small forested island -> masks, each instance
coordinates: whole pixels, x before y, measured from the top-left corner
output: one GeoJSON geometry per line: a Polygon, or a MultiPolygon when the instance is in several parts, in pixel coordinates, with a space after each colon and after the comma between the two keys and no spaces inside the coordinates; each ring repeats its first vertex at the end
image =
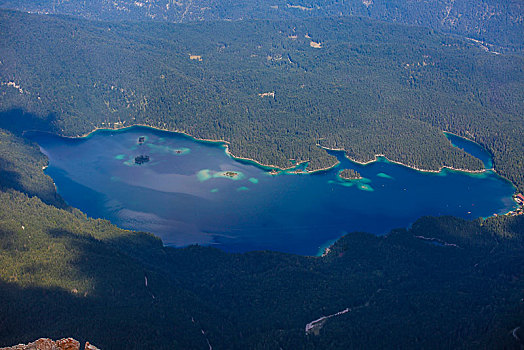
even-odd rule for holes
{"type": "Polygon", "coordinates": [[[360,179],[362,178],[361,174],[356,171],[352,169],[342,169],[338,174],[339,177],[344,180],[355,180],[360,179]]]}
{"type": "MultiPolygon", "coordinates": [[[[5,321],[0,328],[0,348],[56,334],[92,340],[103,349],[108,348],[351,348],[521,348],[524,337],[524,306],[522,299],[524,260],[524,215],[509,214],[469,220],[446,216],[420,218],[409,227],[396,229],[383,236],[352,232],[335,242],[323,258],[271,252],[233,254],[211,247],[194,245],[179,249],[168,246],[151,234],[120,229],[107,220],[93,219],[66,203],[42,169],[49,161],[24,131],[37,130],[65,136],[84,135],[95,128],[114,129],[141,124],[171,131],[183,131],[199,139],[226,140],[232,155],[276,166],[271,175],[297,166],[291,159],[309,159],[305,172],[335,167],[338,159],[326,150],[343,150],[348,158],[365,164],[383,153],[389,160],[420,169],[437,171],[444,166],[472,171],[484,171],[483,162],[455,147],[442,134],[442,129],[478,142],[492,154],[495,170],[523,192],[524,37],[520,34],[522,6],[516,1],[474,0],[449,8],[449,1],[374,1],[350,0],[316,8],[276,1],[270,10],[249,0],[236,7],[232,1],[203,7],[202,1],[179,0],[185,6],[165,6],[166,1],[148,2],[147,12],[140,2],[121,0],[118,7],[105,6],[105,2],[64,2],[8,0],[0,5],[21,11],[0,9],[2,31],[0,71],[0,313],[5,321]],[[195,52],[207,59],[196,68],[186,54],[195,52]],[[279,99],[258,97],[265,91],[275,91],[279,99]],[[305,332],[318,324],[318,335],[305,332]],[[196,20],[192,24],[160,23],[196,20]],[[322,50],[310,46],[322,42],[322,50]]],[[[198,173],[200,181],[221,177],[240,180],[242,172],[203,170],[198,173]]],[[[343,179],[360,178],[346,168],[337,175],[343,179]]],[[[149,155],[136,156],[135,164],[148,163],[149,155]]]]}
{"type": "Polygon", "coordinates": [[[135,163],[139,165],[149,162],[150,158],[148,155],[140,155],[136,157],[135,158],[135,163]]]}
{"type": "Polygon", "coordinates": [[[0,103],[4,113],[21,108],[32,115],[10,125],[6,118],[2,118],[2,126],[57,131],[64,136],[84,135],[96,128],[113,128],[141,124],[173,131],[182,130],[197,138],[229,141],[229,152],[238,157],[285,169],[295,166],[291,159],[309,160],[306,171],[322,170],[337,165],[337,159],[323,148],[345,150],[350,159],[361,162],[373,161],[376,154],[384,154],[390,160],[420,169],[437,171],[444,166],[475,171],[485,169],[481,161],[452,146],[440,130],[445,130],[474,140],[488,149],[495,161],[495,170],[520,188],[524,186],[523,166],[518,157],[522,152],[521,136],[523,132],[522,119],[522,57],[491,54],[467,38],[457,39],[416,27],[392,25],[354,17],[342,18],[323,18],[272,23],[246,20],[240,28],[228,22],[196,23],[192,26],[151,24],[147,34],[139,24],[125,25],[117,23],[100,31],[95,22],[1,10],[0,21],[6,29],[2,37],[2,51],[15,53],[16,69],[3,61],[0,86],[0,103]],[[206,58],[205,72],[186,69],[187,52],[197,52],[206,58]],[[216,52],[216,36],[226,37],[239,32],[227,45],[228,54],[216,52]],[[504,103],[500,104],[485,81],[496,86],[504,86],[504,103]],[[79,42],[93,55],[80,66],[75,58],[83,55],[79,42]],[[268,90],[280,92],[277,100],[259,98],[258,93],[268,90]],[[310,49],[310,33],[316,42],[324,43],[321,58],[317,49],[310,49]],[[49,77],[48,70],[68,79],[63,81],[49,77]],[[58,55],[53,47],[63,48],[69,55],[58,55]],[[22,58],[38,55],[40,64],[22,58]],[[74,37],[61,28],[76,27],[74,37]],[[142,62],[140,73],[134,71],[134,62],[142,62]],[[140,50],[140,43],[148,41],[148,50],[140,50]],[[369,113],[382,105],[372,119],[369,113]],[[242,79],[238,79],[237,69],[243,69],[242,79]],[[230,66],[233,61],[242,63],[241,67],[230,66]],[[350,84],[340,82],[341,73],[350,84]],[[184,54],[172,56],[173,49],[184,54]],[[254,51],[250,43],[261,46],[254,51]],[[45,120],[46,115],[54,115],[52,120],[45,120]],[[143,76],[152,77],[142,84],[143,76]],[[383,94],[368,93],[379,89],[383,94]],[[469,100],[472,94],[481,98],[469,100]]]}

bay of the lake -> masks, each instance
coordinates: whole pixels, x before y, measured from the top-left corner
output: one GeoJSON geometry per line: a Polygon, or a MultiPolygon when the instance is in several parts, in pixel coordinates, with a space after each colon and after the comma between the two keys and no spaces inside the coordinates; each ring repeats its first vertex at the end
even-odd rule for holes
{"type": "MultiPolygon", "coordinates": [[[[316,256],[329,243],[352,231],[362,231],[383,235],[394,228],[407,227],[421,216],[452,215],[468,219],[506,213],[517,206],[512,197],[514,186],[491,170],[473,174],[445,169],[438,173],[421,172],[389,161],[381,156],[377,161],[364,165],[347,160],[342,152],[332,152],[342,162],[333,169],[311,174],[270,173],[268,169],[247,161],[239,161],[226,154],[224,144],[197,141],[185,135],[142,127],[133,127],[121,130],[99,130],[83,138],[66,138],[44,133],[32,133],[30,137],[37,142],[50,161],[45,173],[52,177],[60,194],[68,203],[92,217],[107,219],[122,228],[150,232],[160,237],[166,246],[184,246],[192,244],[211,245],[232,252],[269,250],[316,256]],[[341,180],[337,173],[344,168],[354,169],[364,177],[359,180],[341,180]],[[135,158],[140,155],[149,156],[149,161],[137,165],[135,158]]],[[[470,153],[475,154],[475,144],[464,141],[470,153]]]]}

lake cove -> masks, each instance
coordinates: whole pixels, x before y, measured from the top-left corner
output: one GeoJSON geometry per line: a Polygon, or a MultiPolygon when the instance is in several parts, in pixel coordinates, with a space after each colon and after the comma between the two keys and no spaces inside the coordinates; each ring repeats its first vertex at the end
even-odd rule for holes
{"type": "Polygon", "coordinates": [[[269,169],[247,161],[236,160],[226,153],[224,144],[197,141],[185,135],[142,127],[134,127],[121,130],[99,130],[83,138],[65,138],[45,133],[33,133],[29,136],[40,145],[41,149],[50,159],[46,172],[55,181],[58,191],[67,202],[93,217],[104,218],[123,228],[154,233],[168,246],[184,246],[192,244],[211,245],[232,252],[269,250],[316,256],[328,245],[348,232],[363,231],[382,235],[394,228],[406,227],[423,215],[452,215],[469,219],[505,213],[517,206],[511,197],[515,187],[491,170],[480,173],[468,173],[446,169],[437,173],[423,172],[390,162],[382,156],[377,161],[364,165],[353,162],[344,157],[343,152],[333,151],[340,161],[339,165],[329,170],[310,174],[295,174],[279,171],[276,176],[269,169]],[[363,176],[358,180],[342,180],[337,173],[344,168],[353,169],[363,176]]]}
{"type": "Polygon", "coordinates": [[[480,145],[470,140],[463,138],[452,133],[444,132],[444,135],[449,139],[453,146],[460,148],[482,161],[486,169],[493,169],[493,164],[492,159],[490,153],[480,145]]]}

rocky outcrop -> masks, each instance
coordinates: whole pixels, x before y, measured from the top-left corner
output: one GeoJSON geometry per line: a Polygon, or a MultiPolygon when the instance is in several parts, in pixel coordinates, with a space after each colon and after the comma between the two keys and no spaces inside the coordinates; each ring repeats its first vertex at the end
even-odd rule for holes
{"type": "MultiPolygon", "coordinates": [[[[22,344],[10,347],[0,348],[0,350],[80,350],[80,342],[72,338],[65,338],[58,340],[54,341],[50,339],[46,338],[40,338],[34,342],[27,344],[28,345],[22,344]]],[[[86,341],[85,350],[100,350],[95,346],[86,341]]]]}

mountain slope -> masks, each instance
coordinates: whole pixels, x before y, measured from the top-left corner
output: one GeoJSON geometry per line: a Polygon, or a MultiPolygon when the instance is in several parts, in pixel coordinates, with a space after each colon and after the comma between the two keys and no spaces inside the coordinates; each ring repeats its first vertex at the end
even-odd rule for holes
{"type": "Polygon", "coordinates": [[[521,52],[524,47],[524,28],[523,17],[524,9],[521,1],[511,0],[446,0],[424,1],[387,0],[313,1],[309,0],[293,1],[275,0],[270,2],[257,0],[242,1],[190,0],[173,1],[169,0],[157,0],[137,1],[123,0],[111,1],[107,0],[87,1],[78,0],[62,1],[46,0],[35,2],[29,2],[21,0],[1,0],[0,6],[25,11],[54,14],[67,14],[91,19],[116,21],[125,20],[147,20],[177,22],[200,21],[260,19],[283,20],[317,17],[366,16],[377,20],[428,27],[445,32],[462,35],[521,52]]]}
{"type": "MultiPolygon", "coordinates": [[[[277,348],[317,348],[321,349],[407,347],[436,348],[520,348],[511,330],[524,326],[524,305],[521,298],[524,285],[524,216],[500,217],[470,222],[450,217],[420,219],[408,230],[396,230],[384,237],[352,232],[337,242],[326,257],[318,258],[268,252],[229,254],[216,249],[194,246],[182,249],[166,248],[153,235],[120,230],[106,221],[90,219],[75,209],[60,209],[42,202],[37,196],[29,197],[11,188],[5,177],[0,177],[0,296],[0,347],[31,341],[44,335],[55,339],[70,336],[82,342],[88,340],[103,349],[208,349],[210,344],[214,349],[277,348]],[[318,331],[318,335],[305,333],[305,325],[321,317],[347,309],[351,311],[327,320],[318,331]]],[[[36,145],[18,143],[18,153],[30,155],[37,150],[36,145]]],[[[30,168],[34,179],[40,178],[39,170],[30,168]]],[[[16,136],[12,136],[6,140],[20,141],[16,136]]],[[[14,167],[14,174],[23,169],[14,167]]]]}
{"type": "Polygon", "coordinates": [[[379,348],[521,348],[524,313],[524,216],[501,216],[471,222],[449,217],[420,219],[408,229],[398,229],[383,237],[354,232],[339,240],[325,257],[315,258],[268,252],[230,254],[211,248],[193,246],[182,249],[165,248],[155,236],[118,229],[106,221],[91,219],[63,202],[41,169],[47,163],[37,146],[24,139],[24,130],[37,129],[68,135],[82,134],[96,127],[118,127],[138,123],[188,132],[200,137],[229,139],[234,152],[285,167],[294,159],[311,160],[311,170],[331,164],[317,144],[345,148],[352,158],[365,160],[380,152],[409,164],[431,168],[446,164],[475,168],[479,161],[453,149],[439,131],[445,129],[476,139],[493,153],[497,170],[523,189],[522,58],[485,52],[477,43],[436,34],[431,31],[358,19],[325,19],[289,22],[255,22],[176,25],[154,23],[118,24],[0,11],[0,218],[0,347],[33,340],[40,337],[86,339],[103,349],[158,349],[379,348]],[[309,335],[305,326],[319,318],[339,313],[309,335]]]}
{"type": "Polygon", "coordinates": [[[2,12],[2,26],[0,78],[1,127],[11,129],[12,111],[19,108],[41,118],[40,128],[66,135],[84,134],[100,127],[120,127],[139,124],[186,132],[199,138],[227,140],[234,155],[285,168],[293,167],[296,162],[309,162],[308,169],[312,171],[332,166],[337,160],[316,145],[345,149],[350,158],[360,161],[371,161],[376,154],[385,154],[389,159],[423,169],[436,170],[442,166],[478,170],[482,164],[464,152],[453,147],[440,131],[447,130],[471,138],[485,146],[494,156],[495,168],[520,188],[524,185],[524,166],[518,156],[524,149],[521,136],[523,132],[524,62],[522,58],[485,52],[474,43],[434,33],[423,29],[379,23],[361,19],[321,19],[293,22],[226,22],[179,25],[157,23],[125,24],[90,22],[76,19],[2,12]]]}
{"type": "Polygon", "coordinates": [[[207,348],[207,340],[216,349],[269,348],[346,348],[353,347],[382,348],[387,346],[437,348],[518,346],[509,331],[522,325],[524,308],[521,302],[524,270],[522,237],[522,216],[474,223],[448,218],[419,220],[410,231],[401,230],[384,237],[353,233],[338,242],[326,258],[311,258],[274,253],[229,254],[210,248],[191,247],[184,249],[162,248],[160,242],[146,235],[122,231],[104,222],[87,219],[76,213],[67,213],[15,192],[1,193],[0,222],[1,265],[0,300],[0,346],[30,341],[44,334],[56,338],[70,336],[81,341],[89,340],[102,348],[207,348]],[[305,325],[322,316],[338,312],[351,307],[351,312],[326,322],[317,336],[305,334],[305,325]],[[415,236],[437,238],[460,247],[433,245],[415,236]]]}

